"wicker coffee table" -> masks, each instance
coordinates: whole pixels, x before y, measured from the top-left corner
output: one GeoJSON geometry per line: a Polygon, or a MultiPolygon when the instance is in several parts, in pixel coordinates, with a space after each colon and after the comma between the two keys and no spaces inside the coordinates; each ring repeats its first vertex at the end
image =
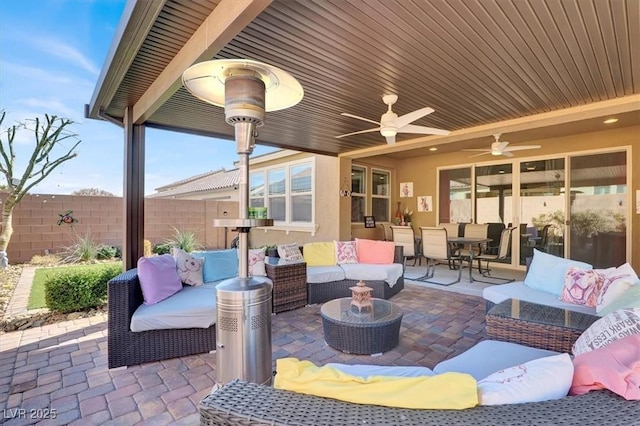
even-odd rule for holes
{"type": "Polygon", "coordinates": [[[573,311],[561,308],[542,305],[515,299],[508,299],[491,307],[486,316],[486,327],[487,337],[491,339],[500,340],[523,344],[527,346],[551,350],[559,352],[571,352],[573,344],[583,331],[600,318],[597,316],[573,311]]]}
{"type": "Polygon", "coordinates": [[[364,308],[360,313],[356,307],[351,306],[351,298],[340,298],[322,304],[321,311],[325,340],[331,347],[347,353],[360,354],[373,354],[385,352],[397,346],[399,339],[399,332],[403,314],[397,306],[388,300],[372,298],[372,308],[364,308]]]}

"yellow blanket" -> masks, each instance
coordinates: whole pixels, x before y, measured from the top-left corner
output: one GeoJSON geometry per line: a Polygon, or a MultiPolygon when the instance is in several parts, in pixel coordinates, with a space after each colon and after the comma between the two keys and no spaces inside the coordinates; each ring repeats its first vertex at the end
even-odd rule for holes
{"type": "Polygon", "coordinates": [[[336,399],[353,403],[417,409],[461,409],[473,407],[478,404],[477,385],[476,381],[471,375],[460,373],[446,373],[434,376],[408,377],[377,376],[361,377],[350,375],[328,366],[318,367],[308,361],[303,361],[293,358],[277,359],[277,373],[275,377],[274,387],[295,392],[336,399]]]}

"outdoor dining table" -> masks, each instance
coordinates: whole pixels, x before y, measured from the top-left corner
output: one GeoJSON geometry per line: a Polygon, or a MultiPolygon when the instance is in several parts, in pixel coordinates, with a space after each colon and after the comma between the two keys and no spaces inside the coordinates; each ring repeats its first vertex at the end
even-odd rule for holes
{"type": "MultiPolygon", "coordinates": [[[[490,238],[468,237],[460,236],[454,237],[452,236],[447,238],[448,243],[453,246],[463,246],[467,245],[470,253],[469,258],[469,282],[473,282],[475,281],[472,274],[473,258],[474,254],[473,253],[472,246],[491,242],[494,240],[490,238]]],[[[416,245],[420,248],[419,252],[422,252],[421,243],[422,245],[422,238],[418,236],[415,237],[416,245]]]]}
{"type": "Polygon", "coordinates": [[[472,275],[474,253],[472,249],[473,246],[488,243],[494,240],[490,238],[472,237],[452,237],[454,236],[446,238],[449,244],[463,246],[461,247],[468,246],[469,254],[469,282],[474,282],[473,273],[472,275]]]}

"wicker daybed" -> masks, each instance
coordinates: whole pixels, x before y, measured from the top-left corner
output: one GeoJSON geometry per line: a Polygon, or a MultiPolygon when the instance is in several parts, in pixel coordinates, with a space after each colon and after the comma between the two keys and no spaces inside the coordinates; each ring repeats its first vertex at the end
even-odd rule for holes
{"type": "Polygon", "coordinates": [[[640,426],[640,403],[626,400],[608,391],[593,391],[584,395],[543,402],[507,405],[485,406],[462,410],[419,410],[355,404],[276,389],[268,386],[240,381],[233,381],[214,393],[205,397],[199,404],[200,425],[298,425],[302,426],[325,425],[444,425],[515,426],[520,425],[539,426],[550,425],[611,426],[640,426]]]}

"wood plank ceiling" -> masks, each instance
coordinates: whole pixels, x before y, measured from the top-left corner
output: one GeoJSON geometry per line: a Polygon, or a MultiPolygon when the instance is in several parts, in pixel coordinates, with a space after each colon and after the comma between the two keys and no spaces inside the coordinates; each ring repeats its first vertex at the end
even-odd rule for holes
{"type": "MultiPolygon", "coordinates": [[[[305,0],[275,0],[213,58],[249,58],[275,65],[295,75],[306,92],[303,100],[291,109],[267,113],[265,125],[259,129],[258,143],[285,148],[336,155],[386,144],[378,132],[337,139],[336,135],[367,129],[372,124],[339,115],[344,111],[377,121],[387,109],[380,97],[390,92],[400,96],[393,108],[398,116],[429,105],[435,112],[413,123],[456,131],[640,94],[640,2],[636,0],[305,0]]],[[[102,107],[109,116],[121,118],[125,107],[137,101],[217,5],[218,1],[190,0],[166,0],[110,101],[102,107]]],[[[199,101],[181,88],[145,121],[149,125],[233,139],[233,128],[224,122],[224,110],[199,101]]],[[[630,125],[640,124],[639,104],[628,116],[630,125]]],[[[398,134],[397,145],[416,136],[398,134]]],[[[484,139],[477,146],[487,147],[493,138],[484,139]]],[[[513,134],[508,140],[524,141],[513,134]]]]}

